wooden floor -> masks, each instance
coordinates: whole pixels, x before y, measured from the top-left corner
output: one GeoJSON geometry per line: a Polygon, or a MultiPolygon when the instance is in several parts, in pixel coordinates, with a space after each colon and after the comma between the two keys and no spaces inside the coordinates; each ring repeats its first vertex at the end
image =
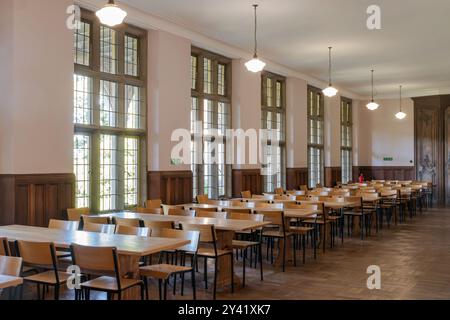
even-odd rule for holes
{"type": "MultiPolygon", "coordinates": [[[[319,254],[316,262],[309,255],[306,265],[289,266],[285,273],[274,269],[269,265],[265,265],[265,282],[259,281],[259,271],[247,268],[247,285],[245,289],[237,288],[234,294],[223,292],[218,293],[218,299],[244,299],[248,300],[269,299],[435,299],[450,299],[450,209],[431,209],[403,224],[382,230],[379,234],[362,241],[358,238],[345,238],[344,246],[340,244],[323,254],[319,254]],[[367,277],[366,270],[369,265],[378,265],[381,269],[381,290],[369,290],[366,286],[367,277]]],[[[211,287],[206,293],[202,282],[202,273],[198,273],[198,299],[212,299],[211,287]]],[[[190,285],[187,285],[185,297],[181,297],[178,290],[176,297],[169,294],[168,299],[192,299],[190,285]]],[[[151,299],[157,299],[157,287],[155,282],[151,282],[151,299]]],[[[35,291],[27,287],[25,298],[35,298],[35,291]]],[[[66,291],[62,293],[62,299],[73,299],[72,293],[66,291]]],[[[236,273],[241,274],[241,263],[236,263],[236,273]]],[[[104,295],[95,295],[96,299],[104,299],[104,295]]]]}

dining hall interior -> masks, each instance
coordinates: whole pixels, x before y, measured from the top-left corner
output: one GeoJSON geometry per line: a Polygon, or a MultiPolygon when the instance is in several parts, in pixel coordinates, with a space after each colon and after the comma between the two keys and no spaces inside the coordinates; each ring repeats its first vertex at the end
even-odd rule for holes
{"type": "Polygon", "coordinates": [[[0,300],[382,300],[450,299],[450,253],[448,245],[450,226],[450,43],[448,39],[450,3],[445,0],[420,1],[358,0],[184,0],[0,0],[0,300]]]}

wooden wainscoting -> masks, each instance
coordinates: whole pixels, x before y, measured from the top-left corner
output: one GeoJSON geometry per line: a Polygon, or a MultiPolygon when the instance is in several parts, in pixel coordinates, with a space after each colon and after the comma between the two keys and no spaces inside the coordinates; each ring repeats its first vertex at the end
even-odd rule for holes
{"type": "Polygon", "coordinates": [[[291,190],[298,189],[302,185],[308,185],[308,168],[287,168],[286,171],[286,186],[287,190],[291,190]]]}
{"type": "Polygon", "coordinates": [[[164,204],[174,205],[187,203],[191,203],[193,199],[193,193],[192,189],[193,183],[193,176],[192,171],[153,171],[148,173],[147,184],[148,195],[148,199],[161,199],[164,204]]]}
{"type": "Polygon", "coordinates": [[[36,226],[47,226],[50,219],[65,219],[67,208],[74,207],[75,178],[73,174],[30,174],[28,175],[0,175],[0,225],[12,224],[16,224],[36,226]]]}
{"type": "Polygon", "coordinates": [[[337,185],[337,182],[340,182],[342,179],[342,168],[340,167],[325,167],[324,171],[325,177],[325,186],[328,187],[333,187],[337,185]]]}
{"type": "Polygon", "coordinates": [[[415,167],[413,166],[359,166],[359,167],[353,167],[354,179],[356,181],[361,173],[363,173],[365,179],[368,180],[415,180],[415,167]]]}
{"type": "Polygon", "coordinates": [[[232,174],[232,191],[233,197],[240,197],[242,191],[250,190],[254,194],[262,194],[262,178],[260,169],[233,169],[232,174]]]}

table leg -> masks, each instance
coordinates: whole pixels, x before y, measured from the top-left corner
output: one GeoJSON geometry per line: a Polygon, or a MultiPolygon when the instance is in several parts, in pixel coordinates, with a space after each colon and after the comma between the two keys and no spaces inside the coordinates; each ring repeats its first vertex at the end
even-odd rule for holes
{"type": "MultiPolygon", "coordinates": [[[[218,268],[217,269],[217,288],[231,287],[231,263],[234,263],[234,259],[230,259],[230,255],[226,255],[217,259],[218,268]]],[[[232,243],[234,236],[234,232],[232,231],[217,230],[217,239],[218,249],[225,250],[232,250],[232,243]]],[[[240,286],[242,280],[234,272],[234,277],[233,281],[235,286],[240,286]]]]}
{"type": "MultiPolygon", "coordinates": [[[[119,255],[120,275],[122,276],[126,276],[129,278],[139,279],[139,264],[140,258],[139,256],[125,255],[119,255]]],[[[141,300],[141,295],[140,288],[139,286],[128,289],[122,293],[122,300],[141,300]]]]}

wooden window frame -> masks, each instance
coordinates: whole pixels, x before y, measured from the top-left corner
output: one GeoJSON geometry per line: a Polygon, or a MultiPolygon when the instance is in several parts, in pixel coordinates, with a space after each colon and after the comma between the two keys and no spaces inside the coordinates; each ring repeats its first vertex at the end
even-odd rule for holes
{"type": "Polygon", "coordinates": [[[353,167],[352,169],[353,163],[353,119],[352,121],[353,113],[353,102],[350,98],[341,97],[340,109],[341,139],[341,166],[342,178],[341,176],[342,183],[347,183],[353,179],[353,167]],[[344,176],[344,164],[342,160],[343,158],[343,152],[347,151],[350,152],[350,158],[348,171],[349,175],[348,179],[344,176]],[[350,140],[350,146],[344,145],[344,137],[342,136],[343,128],[349,129],[351,133],[350,140]],[[343,114],[344,104],[347,104],[349,108],[349,112],[348,119],[344,120],[343,114]],[[345,180],[349,181],[343,181],[345,180]]]}
{"type": "Polygon", "coordinates": [[[324,186],[324,159],[324,129],[325,117],[324,100],[324,96],[322,90],[318,88],[309,85],[307,90],[308,96],[307,116],[308,128],[308,141],[307,139],[308,146],[307,150],[308,156],[308,161],[307,159],[308,167],[308,184],[311,189],[317,186],[311,184],[312,169],[312,165],[310,160],[311,156],[311,148],[318,149],[321,155],[320,160],[321,164],[320,181],[315,181],[320,184],[324,186]],[[311,143],[311,121],[322,122],[322,144],[315,143],[311,143]],[[321,97],[319,106],[314,106],[319,108],[319,115],[312,115],[310,111],[311,107],[311,94],[312,92],[316,98],[319,94],[321,97]]]}
{"type": "Polygon", "coordinates": [[[74,63],[74,74],[88,77],[92,79],[93,87],[92,100],[92,119],[90,124],[84,124],[74,123],[74,133],[89,134],[91,143],[90,157],[91,161],[90,184],[90,207],[92,212],[100,212],[100,135],[105,134],[111,134],[117,136],[119,158],[117,166],[118,194],[116,205],[117,210],[128,209],[131,207],[125,207],[124,180],[125,171],[123,166],[124,156],[124,141],[126,137],[135,137],[139,139],[139,155],[138,164],[139,168],[138,185],[138,205],[142,204],[147,197],[146,183],[147,173],[147,31],[127,24],[123,24],[112,28],[116,31],[118,51],[117,55],[118,63],[116,75],[100,71],[100,28],[101,24],[94,13],[85,9],[81,9],[81,20],[90,24],[90,53],[89,66],[81,65],[74,63]],[[101,80],[115,82],[118,86],[118,127],[100,127],[100,107],[98,99],[100,91],[99,85],[101,80]],[[127,85],[139,87],[140,97],[139,128],[126,128],[125,86],[127,85]],[[134,37],[138,39],[138,76],[125,75],[125,35],[134,37]]]}

